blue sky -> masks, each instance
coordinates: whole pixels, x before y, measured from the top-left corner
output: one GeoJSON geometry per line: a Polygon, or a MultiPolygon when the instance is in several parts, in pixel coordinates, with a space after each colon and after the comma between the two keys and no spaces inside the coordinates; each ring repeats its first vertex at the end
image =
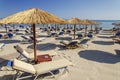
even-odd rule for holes
{"type": "Polygon", "coordinates": [[[31,8],[39,8],[53,14],[62,18],[68,19],[73,17],[77,17],[81,19],[101,19],[110,20],[108,19],[113,20],[113,19],[116,20],[120,20],[120,0],[0,0],[0,18],[5,17],[6,17],[17,12],[25,10],[31,8]]]}

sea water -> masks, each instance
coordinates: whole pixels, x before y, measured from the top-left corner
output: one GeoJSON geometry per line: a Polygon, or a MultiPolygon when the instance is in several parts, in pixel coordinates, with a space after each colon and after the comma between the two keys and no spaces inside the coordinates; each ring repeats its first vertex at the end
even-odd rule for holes
{"type": "Polygon", "coordinates": [[[98,25],[104,29],[111,29],[115,26],[113,25],[112,24],[112,23],[119,22],[120,22],[120,20],[95,20],[96,22],[100,22],[102,24],[98,25]]]}

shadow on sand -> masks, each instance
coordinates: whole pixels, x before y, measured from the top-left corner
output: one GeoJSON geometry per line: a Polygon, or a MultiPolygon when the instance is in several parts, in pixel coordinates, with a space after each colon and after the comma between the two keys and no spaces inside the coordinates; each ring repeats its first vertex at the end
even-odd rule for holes
{"type": "Polygon", "coordinates": [[[1,80],[13,80],[13,76],[15,75],[3,75],[5,76],[1,76],[0,79],[1,80]]]}
{"type": "Polygon", "coordinates": [[[0,57],[0,68],[7,65],[7,62],[12,59],[14,59],[18,56],[20,55],[16,53],[11,53],[13,54],[9,54],[1,56],[0,57]]]}
{"type": "Polygon", "coordinates": [[[113,45],[115,43],[112,41],[92,41],[92,43],[102,45],[113,45]]]}
{"type": "MultiPolygon", "coordinates": [[[[44,50],[42,51],[48,50],[52,50],[56,48],[58,46],[56,44],[48,43],[44,44],[37,44],[37,50],[42,50],[40,51],[44,50]]],[[[34,47],[33,43],[32,45],[28,46],[27,48],[33,49],[34,47]]]]}
{"type": "Polygon", "coordinates": [[[54,39],[59,40],[64,40],[71,41],[72,39],[72,37],[59,37],[54,39]]]}
{"type": "MultiPolygon", "coordinates": [[[[1,58],[0,59],[0,71],[2,67],[7,65],[8,60],[1,58]]],[[[1,79],[0,78],[0,80],[1,80],[1,79]]]]}
{"type": "Polygon", "coordinates": [[[102,51],[94,50],[83,50],[85,51],[80,51],[78,54],[79,56],[88,60],[94,61],[98,62],[103,63],[116,64],[114,63],[120,62],[120,57],[116,55],[114,55],[110,53],[102,51]]]}
{"type": "Polygon", "coordinates": [[[0,40],[0,43],[10,44],[13,43],[19,43],[21,41],[19,40],[14,40],[10,39],[8,40],[0,40]]]}
{"type": "Polygon", "coordinates": [[[113,39],[112,38],[111,36],[96,36],[99,38],[109,39],[113,39]]]}

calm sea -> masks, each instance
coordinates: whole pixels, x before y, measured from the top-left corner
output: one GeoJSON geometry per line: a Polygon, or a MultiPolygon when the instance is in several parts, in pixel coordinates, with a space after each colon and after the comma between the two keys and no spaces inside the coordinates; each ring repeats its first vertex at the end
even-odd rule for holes
{"type": "Polygon", "coordinates": [[[101,23],[100,26],[100,27],[110,29],[114,27],[115,26],[111,24],[115,22],[120,22],[120,20],[93,20],[101,23]]]}

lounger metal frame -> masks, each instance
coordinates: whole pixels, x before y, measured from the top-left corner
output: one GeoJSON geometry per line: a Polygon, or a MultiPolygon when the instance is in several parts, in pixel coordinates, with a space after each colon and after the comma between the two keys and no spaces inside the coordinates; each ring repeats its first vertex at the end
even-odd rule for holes
{"type": "Polygon", "coordinates": [[[69,73],[69,70],[66,68],[69,66],[64,66],[66,67],[63,67],[53,70],[40,74],[31,74],[27,76],[23,77],[20,77],[24,74],[22,73],[28,73],[26,72],[15,69],[17,72],[13,77],[13,80],[23,80],[27,78],[34,77],[35,76],[34,80],[35,80],[39,77],[38,76],[46,73],[50,73],[52,78],[56,78],[54,73],[52,72],[56,70],[64,69],[65,70],[61,73],[62,75],[65,71],[69,73]]]}

